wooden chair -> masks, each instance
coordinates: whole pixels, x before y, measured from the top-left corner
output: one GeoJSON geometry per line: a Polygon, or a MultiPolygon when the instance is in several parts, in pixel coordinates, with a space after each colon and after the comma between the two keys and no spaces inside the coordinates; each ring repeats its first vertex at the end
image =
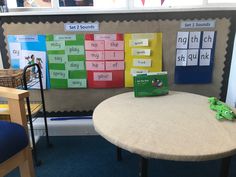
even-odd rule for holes
{"type": "MultiPolygon", "coordinates": [[[[0,177],[2,177],[17,167],[19,167],[21,177],[35,177],[35,173],[33,163],[31,149],[29,144],[28,135],[27,121],[26,116],[24,100],[26,97],[30,97],[28,92],[23,90],[19,90],[12,88],[0,87],[0,97],[7,98],[8,100],[11,122],[2,121],[2,124],[10,125],[10,127],[14,130],[9,134],[13,134],[13,138],[17,132],[17,131],[12,128],[13,127],[23,130],[25,137],[26,141],[26,147],[20,148],[19,151],[12,155],[7,159],[3,161],[0,161],[0,177]]],[[[0,152],[0,157],[5,157],[7,153],[4,154],[4,152],[0,152]]],[[[21,142],[22,141],[18,141],[14,143],[15,148],[9,147],[12,149],[17,148],[17,142],[21,142]]],[[[8,151],[7,147],[4,147],[4,145],[2,145],[4,150],[4,148],[8,151]]],[[[4,136],[0,139],[4,141],[4,136]]],[[[10,138],[5,138],[7,142],[10,138]]],[[[0,129],[1,133],[2,129],[0,129]]]]}

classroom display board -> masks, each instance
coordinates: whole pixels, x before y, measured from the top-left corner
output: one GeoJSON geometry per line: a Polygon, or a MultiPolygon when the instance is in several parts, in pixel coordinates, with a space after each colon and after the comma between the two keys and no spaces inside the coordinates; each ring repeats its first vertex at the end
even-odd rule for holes
{"type": "Polygon", "coordinates": [[[180,84],[204,84],[212,82],[212,75],[214,60],[216,33],[215,31],[194,31],[190,32],[182,31],[177,33],[176,48],[176,55],[175,78],[175,83],[180,84]]]}
{"type": "MultiPolygon", "coordinates": [[[[170,90],[183,91],[209,96],[214,96],[219,97],[222,85],[222,77],[224,70],[226,58],[225,57],[230,23],[230,19],[224,18],[215,18],[215,27],[209,28],[181,29],[181,20],[147,20],[143,21],[139,20],[135,21],[100,21],[99,24],[100,30],[96,33],[103,34],[114,34],[119,33],[123,34],[148,33],[162,33],[162,50],[160,51],[162,54],[162,70],[168,72],[168,81],[170,90]],[[212,79],[210,83],[203,84],[197,83],[185,84],[175,83],[176,52],[177,36],[177,32],[201,32],[201,36],[203,36],[203,31],[211,31],[215,32],[215,45],[212,73],[212,79]]],[[[94,89],[50,89],[45,92],[46,109],[50,112],[53,111],[74,111],[93,110],[100,102],[109,97],[128,91],[133,91],[133,88],[129,88],[124,88],[94,89]],[[65,102],[66,100],[66,104],[61,104],[65,102]]],[[[67,35],[74,32],[65,32],[64,29],[65,22],[51,23],[45,23],[41,22],[39,23],[34,23],[34,28],[32,28],[32,23],[3,23],[4,35],[6,36],[10,34],[15,35],[24,34],[28,35],[33,34],[60,34],[67,35]]],[[[31,91],[31,100],[38,100],[40,93],[37,91],[31,91]]],[[[131,56],[130,65],[130,71],[133,66],[132,60],[138,58],[131,56]]],[[[85,34],[88,32],[81,32],[81,34],[85,34]]],[[[198,50],[202,49],[201,44],[198,50]]],[[[8,54],[10,57],[10,53],[8,49],[8,54]]],[[[6,40],[7,47],[9,47],[6,40]]],[[[126,47],[126,40],[125,45],[126,47]]]]}
{"type": "Polygon", "coordinates": [[[85,64],[84,40],[84,35],[77,34],[75,35],[46,35],[46,42],[48,59],[49,63],[50,81],[50,88],[87,88],[87,80],[85,64]]]}
{"type": "Polygon", "coordinates": [[[133,75],[138,74],[145,74],[149,72],[160,72],[162,69],[162,33],[128,33],[130,34],[125,34],[125,61],[126,65],[125,74],[125,87],[133,87],[133,75]]]}
{"type": "MultiPolygon", "coordinates": [[[[7,36],[9,51],[10,55],[11,67],[15,69],[24,69],[25,66],[31,64],[37,63],[39,65],[42,72],[42,76],[43,89],[46,89],[47,85],[47,69],[46,50],[45,39],[45,35],[9,35],[7,36]]],[[[35,66],[29,68],[31,73],[30,83],[28,83],[28,87],[32,88],[33,89],[38,89],[40,88],[40,84],[38,78],[39,77],[37,69],[39,69],[35,66]]]]}
{"type": "Polygon", "coordinates": [[[86,34],[85,37],[86,62],[87,75],[88,79],[88,88],[119,88],[124,86],[124,45],[123,34],[86,34]]]}

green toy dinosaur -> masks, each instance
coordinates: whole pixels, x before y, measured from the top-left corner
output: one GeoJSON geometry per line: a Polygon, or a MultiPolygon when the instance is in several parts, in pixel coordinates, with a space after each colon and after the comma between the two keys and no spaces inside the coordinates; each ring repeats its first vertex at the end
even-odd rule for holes
{"type": "Polygon", "coordinates": [[[220,101],[216,98],[215,97],[212,97],[208,98],[208,99],[210,103],[210,109],[215,111],[217,112],[216,114],[216,118],[219,120],[225,119],[229,120],[233,120],[236,119],[236,114],[232,111],[230,107],[229,107],[224,103],[220,101]]]}

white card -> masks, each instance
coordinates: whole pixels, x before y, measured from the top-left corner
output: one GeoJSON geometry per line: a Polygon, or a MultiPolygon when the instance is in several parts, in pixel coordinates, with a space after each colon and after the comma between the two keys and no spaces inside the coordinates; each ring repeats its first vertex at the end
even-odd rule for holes
{"type": "Polygon", "coordinates": [[[201,32],[190,32],[189,37],[189,48],[191,48],[198,49],[200,46],[200,42],[201,32]]]}
{"type": "Polygon", "coordinates": [[[177,35],[176,48],[179,49],[187,49],[188,45],[189,32],[178,32],[177,35]]]}
{"type": "Polygon", "coordinates": [[[204,31],[203,33],[202,44],[202,48],[206,48],[210,49],[213,48],[214,39],[215,31],[204,31]]]}
{"type": "Polygon", "coordinates": [[[133,48],[132,51],[132,56],[150,56],[151,54],[151,49],[139,49],[133,48]]]}
{"type": "Polygon", "coordinates": [[[131,40],[130,39],[129,44],[131,47],[142,46],[149,46],[148,39],[134,39],[136,40],[131,40]]]}
{"type": "Polygon", "coordinates": [[[148,72],[148,70],[144,70],[135,68],[131,68],[131,75],[142,74],[147,74],[148,72]]]}
{"type": "Polygon", "coordinates": [[[201,48],[200,53],[199,59],[200,61],[199,65],[202,66],[209,66],[210,65],[211,53],[211,49],[202,49],[201,48]]]}
{"type": "Polygon", "coordinates": [[[177,50],[176,53],[176,66],[186,66],[187,64],[187,50],[177,50]]]}
{"type": "Polygon", "coordinates": [[[21,55],[21,44],[19,43],[10,43],[9,46],[11,59],[20,59],[21,55]]]}
{"type": "Polygon", "coordinates": [[[198,64],[198,56],[199,50],[197,49],[189,49],[188,52],[187,62],[187,66],[197,66],[198,64]]]}
{"type": "Polygon", "coordinates": [[[152,61],[151,59],[133,59],[133,66],[149,67],[151,67],[152,61]]]}

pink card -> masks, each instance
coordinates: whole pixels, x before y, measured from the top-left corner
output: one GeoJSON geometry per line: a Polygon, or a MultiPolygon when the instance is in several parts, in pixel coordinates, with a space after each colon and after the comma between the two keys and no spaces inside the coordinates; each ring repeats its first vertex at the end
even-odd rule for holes
{"type": "Polygon", "coordinates": [[[124,51],[105,51],[105,60],[124,60],[124,51]]]}
{"type": "Polygon", "coordinates": [[[105,41],[105,50],[124,50],[124,41],[105,41]]]}
{"type": "Polygon", "coordinates": [[[124,61],[106,61],[106,70],[124,70],[124,61]]]}
{"type": "Polygon", "coordinates": [[[94,75],[94,81],[112,81],[112,72],[95,72],[93,73],[94,75]]]}
{"type": "Polygon", "coordinates": [[[85,50],[104,50],[104,41],[97,41],[85,40],[85,50]]]}
{"type": "Polygon", "coordinates": [[[116,40],[117,35],[115,34],[94,34],[94,40],[116,40]]]}
{"type": "Polygon", "coordinates": [[[91,71],[104,71],[105,69],[105,62],[101,61],[86,61],[86,70],[91,71]]]}
{"type": "Polygon", "coordinates": [[[104,51],[86,51],[86,60],[104,60],[104,51]]]}

